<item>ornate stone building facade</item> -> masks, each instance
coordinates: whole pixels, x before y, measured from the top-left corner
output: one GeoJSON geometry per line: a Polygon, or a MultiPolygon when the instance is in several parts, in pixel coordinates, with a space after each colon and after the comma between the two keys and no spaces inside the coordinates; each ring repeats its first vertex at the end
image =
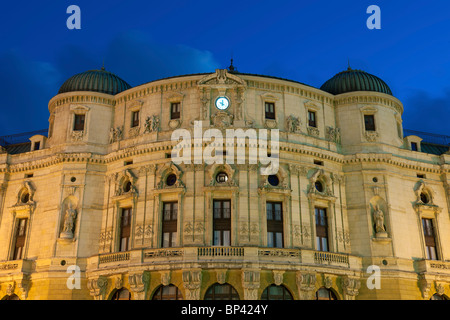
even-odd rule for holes
{"type": "MultiPolygon", "coordinates": [[[[318,89],[290,80],[238,72],[231,68],[208,74],[185,75],[154,81],[134,87],[104,69],[86,72],[70,78],[49,102],[49,135],[34,135],[26,145],[3,145],[0,155],[0,299],[249,299],[417,299],[446,298],[450,293],[450,153],[440,145],[440,152],[427,152],[430,146],[415,135],[404,136],[402,125],[403,106],[381,79],[361,71],[349,69],[338,74],[318,89]],[[170,139],[175,129],[194,130],[194,121],[201,123],[203,129],[279,129],[279,149],[268,152],[278,152],[279,168],[277,175],[260,175],[261,163],[212,163],[175,164],[170,155],[177,142],[170,139]],[[221,108],[215,101],[221,96],[229,104],[221,108]]],[[[249,154],[250,142],[243,147],[249,154]]]]}

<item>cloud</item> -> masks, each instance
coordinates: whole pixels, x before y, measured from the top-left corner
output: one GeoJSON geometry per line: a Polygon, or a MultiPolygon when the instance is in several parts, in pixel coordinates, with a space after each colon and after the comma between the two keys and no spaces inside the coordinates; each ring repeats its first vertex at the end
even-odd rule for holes
{"type": "Polygon", "coordinates": [[[39,61],[34,61],[30,60],[15,50],[10,50],[0,54],[0,94],[1,98],[0,115],[0,135],[10,134],[42,129],[48,127],[48,102],[54,94],[53,90],[60,76],[58,71],[51,63],[39,61]]]}
{"type": "Polygon", "coordinates": [[[68,45],[61,48],[49,62],[39,61],[34,61],[16,50],[11,50],[0,53],[0,94],[2,101],[0,108],[0,135],[4,135],[24,132],[46,128],[48,124],[48,103],[51,98],[56,95],[60,87],[67,79],[76,74],[93,69],[100,69],[104,60],[106,69],[116,74],[133,86],[138,85],[161,78],[186,74],[214,72],[220,66],[215,60],[211,52],[183,45],[172,45],[157,43],[144,34],[136,31],[120,33],[108,44],[102,48],[91,48],[74,45],[68,45]]]}
{"type": "Polygon", "coordinates": [[[446,88],[441,96],[431,96],[428,92],[421,90],[417,90],[404,100],[403,127],[408,129],[440,134],[450,135],[450,88],[446,88]]]}
{"type": "Polygon", "coordinates": [[[132,85],[139,85],[154,80],[167,77],[195,73],[204,73],[213,72],[221,66],[215,60],[212,53],[206,50],[201,50],[183,45],[172,45],[157,43],[153,41],[145,34],[135,31],[129,31],[118,35],[110,44],[106,50],[105,59],[105,65],[106,69],[117,74],[132,85]]]}

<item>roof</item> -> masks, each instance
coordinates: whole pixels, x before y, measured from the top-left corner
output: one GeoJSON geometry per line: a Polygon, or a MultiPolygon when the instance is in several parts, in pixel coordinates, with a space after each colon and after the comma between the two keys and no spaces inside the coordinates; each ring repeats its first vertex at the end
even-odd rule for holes
{"type": "Polygon", "coordinates": [[[390,95],[393,95],[391,90],[385,82],[381,79],[373,75],[361,70],[351,69],[349,66],[348,69],[337,74],[323,84],[320,89],[335,95],[350,92],[363,91],[367,91],[378,92],[390,95]]]}
{"type": "Polygon", "coordinates": [[[97,92],[114,95],[121,92],[131,88],[129,84],[122,79],[116,75],[106,70],[102,67],[102,70],[90,70],[73,76],[66,80],[60,88],[58,94],[62,93],[80,91],[90,91],[97,92]]]}

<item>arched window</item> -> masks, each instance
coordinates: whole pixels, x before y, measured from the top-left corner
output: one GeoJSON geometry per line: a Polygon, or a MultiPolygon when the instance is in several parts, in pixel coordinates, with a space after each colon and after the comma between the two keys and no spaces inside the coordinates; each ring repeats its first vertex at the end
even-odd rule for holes
{"type": "Polygon", "coordinates": [[[219,284],[217,283],[208,288],[207,292],[206,292],[204,300],[239,300],[239,296],[237,292],[234,288],[234,287],[229,284],[219,284]]]}
{"type": "Polygon", "coordinates": [[[316,293],[316,300],[337,300],[337,299],[336,295],[332,292],[332,290],[321,287],[316,293]]]}
{"type": "Polygon", "coordinates": [[[153,296],[152,300],[183,300],[182,294],[181,293],[179,289],[175,285],[169,284],[171,285],[164,286],[160,286],[155,292],[153,296]]]}
{"type": "Polygon", "coordinates": [[[12,294],[10,295],[6,295],[0,300],[20,300],[19,298],[16,294],[12,294]]]}
{"type": "Polygon", "coordinates": [[[287,289],[286,287],[282,285],[278,286],[274,284],[272,284],[266,288],[262,294],[261,299],[262,300],[293,300],[293,298],[291,294],[287,289]]]}
{"type": "Polygon", "coordinates": [[[131,294],[127,289],[123,288],[120,289],[116,291],[111,299],[112,300],[131,300],[131,294]]]}
{"type": "Polygon", "coordinates": [[[448,299],[445,295],[441,295],[436,293],[437,294],[435,294],[429,299],[432,300],[448,300],[448,299]]]}

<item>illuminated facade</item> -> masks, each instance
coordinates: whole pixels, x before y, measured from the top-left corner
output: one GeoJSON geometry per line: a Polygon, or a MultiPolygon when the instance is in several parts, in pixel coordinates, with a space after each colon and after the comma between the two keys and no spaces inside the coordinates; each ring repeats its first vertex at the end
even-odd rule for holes
{"type": "Polygon", "coordinates": [[[450,155],[447,147],[431,146],[415,135],[404,136],[402,125],[403,106],[381,79],[361,71],[349,69],[338,74],[318,89],[291,80],[241,73],[230,68],[207,74],[185,75],[154,81],[135,87],[103,69],[85,72],[68,79],[49,103],[49,135],[34,135],[27,144],[5,144],[0,153],[0,298],[7,299],[261,299],[416,299],[445,298],[450,294],[450,155]],[[173,164],[171,150],[178,143],[170,139],[175,129],[186,129],[192,133],[194,121],[199,121],[204,129],[279,129],[279,169],[277,175],[259,175],[261,164],[173,164]],[[225,97],[224,104],[216,104],[217,97],[225,97]],[[380,287],[369,287],[379,281],[380,287]]]}

